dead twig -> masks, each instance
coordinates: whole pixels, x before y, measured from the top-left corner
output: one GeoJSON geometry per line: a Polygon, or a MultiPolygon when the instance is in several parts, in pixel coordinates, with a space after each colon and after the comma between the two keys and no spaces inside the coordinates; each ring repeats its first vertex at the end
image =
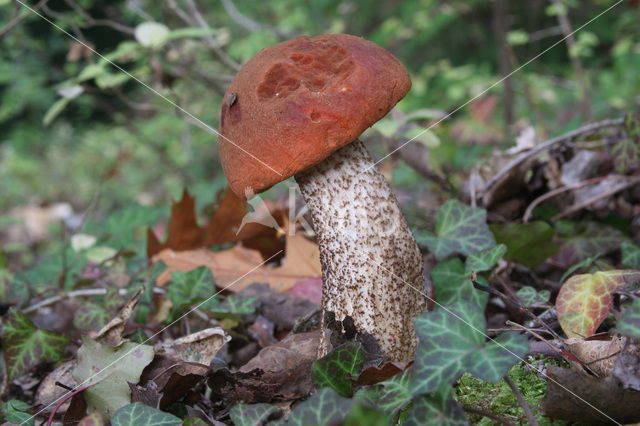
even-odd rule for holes
{"type": "Polygon", "coordinates": [[[504,378],[504,380],[511,389],[521,405],[530,425],[534,426],[538,426],[537,421],[533,414],[529,405],[524,398],[514,383],[507,374],[504,378]]]}
{"type": "Polygon", "coordinates": [[[610,190],[597,195],[583,202],[573,206],[562,212],[552,217],[551,220],[555,221],[567,216],[580,210],[592,204],[601,199],[606,198],[628,188],[640,183],[640,176],[636,176],[635,178],[629,180],[625,183],[617,187],[615,187],[610,190]]]}
{"type": "Polygon", "coordinates": [[[484,188],[485,193],[489,191],[493,186],[513,169],[521,164],[528,159],[549,148],[559,143],[572,140],[576,137],[584,134],[593,132],[602,128],[618,126],[624,123],[624,116],[619,118],[607,119],[582,126],[572,131],[563,134],[548,140],[540,144],[528,151],[521,154],[514,159],[498,173],[492,178],[487,183],[484,188]]]}
{"type": "MultiPolygon", "coordinates": [[[[523,216],[523,223],[528,223],[532,213],[533,209],[541,203],[548,199],[560,194],[568,191],[572,191],[587,186],[606,180],[613,179],[613,177],[599,177],[595,178],[588,179],[573,185],[569,185],[557,188],[542,195],[534,200],[527,208],[523,216]]],[[[618,179],[620,177],[615,177],[618,179]]]]}
{"type": "Polygon", "coordinates": [[[515,426],[514,424],[505,419],[504,419],[493,413],[479,408],[468,406],[462,406],[464,411],[472,414],[476,414],[481,416],[486,417],[502,424],[506,426],[515,426]]]}

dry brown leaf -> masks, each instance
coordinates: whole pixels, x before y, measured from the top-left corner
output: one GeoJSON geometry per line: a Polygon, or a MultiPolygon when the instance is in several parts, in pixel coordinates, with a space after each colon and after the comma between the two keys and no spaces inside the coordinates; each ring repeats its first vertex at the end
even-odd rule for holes
{"type": "MultiPolygon", "coordinates": [[[[177,251],[189,250],[227,242],[246,241],[245,245],[249,245],[263,251],[278,250],[281,246],[277,237],[277,230],[257,223],[246,223],[238,233],[243,219],[248,212],[246,201],[239,198],[231,191],[227,189],[222,198],[217,209],[208,223],[202,227],[197,224],[195,209],[195,200],[185,188],[182,199],[178,202],[173,202],[168,228],[168,236],[166,242],[161,243],[153,231],[149,228],[147,232],[147,256],[150,258],[166,249],[177,251]]],[[[274,211],[272,216],[279,218],[282,212],[274,211]]]]}
{"type": "Polygon", "coordinates": [[[623,348],[627,346],[627,351],[640,355],[640,348],[629,342],[627,337],[617,337],[609,340],[585,340],[577,338],[570,338],[565,341],[566,346],[571,350],[572,354],[576,355],[581,361],[588,365],[591,370],[602,377],[611,375],[618,356],[623,348]]]}
{"type": "Polygon", "coordinates": [[[144,289],[140,289],[121,309],[115,317],[97,333],[95,340],[100,343],[118,347],[122,340],[122,334],[126,324],[133,310],[144,292],[144,289]]]}
{"type": "Polygon", "coordinates": [[[228,290],[236,292],[255,282],[268,283],[271,288],[278,292],[283,292],[293,287],[297,282],[312,277],[321,277],[321,271],[318,246],[301,235],[288,235],[286,241],[286,255],[281,266],[273,268],[263,265],[259,267],[264,260],[259,252],[239,245],[227,250],[215,252],[204,249],[193,250],[178,252],[168,249],[162,251],[153,258],[153,262],[162,261],[167,265],[167,269],[157,278],[157,285],[164,286],[171,280],[171,273],[178,271],[186,272],[201,266],[207,266],[212,272],[218,287],[223,288],[232,285],[228,290]]]}
{"type": "Polygon", "coordinates": [[[156,346],[157,353],[167,355],[185,362],[197,362],[208,366],[222,346],[230,340],[223,329],[219,327],[203,329],[202,330],[172,341],[162,343],[156,346]]]}

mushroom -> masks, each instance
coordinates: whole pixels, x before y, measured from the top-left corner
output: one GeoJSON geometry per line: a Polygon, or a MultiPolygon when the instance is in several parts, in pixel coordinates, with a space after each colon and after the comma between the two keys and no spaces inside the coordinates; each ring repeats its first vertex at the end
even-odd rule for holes
{"type": "Polygon", "coordinates": [[[242,198],[256,194],[291,176],[295,176],[310,213],[319,246],[323,277],[322,305],[325,319],[319,354],[326,354],[331,348],[327,319],[330,311],[340,322],[350,316],[358,332],[373,335],[388,361],[412,360],[417,341],[413,321],[427,307],[421,253],[387,181],[377,170],[363,143],[357,139],[362,132],[384,116],[408,91],[411,85],[407,70],[394,55],[372,42],[351,35],[334,34],[293,39],[264,49],[242,67],[226,92],[221,111],[219,152],[223,168],[232,190],[242,198]]]}

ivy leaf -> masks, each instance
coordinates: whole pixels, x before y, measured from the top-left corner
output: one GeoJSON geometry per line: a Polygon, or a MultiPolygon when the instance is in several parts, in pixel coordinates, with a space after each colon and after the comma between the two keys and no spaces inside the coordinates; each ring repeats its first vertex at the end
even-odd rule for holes
{"type": "Polygon", "coordinates": [[[538,303],[548,303],[550,296],[550,292],[547,290],[543,290],[539,292],[534,288],[530,286],[525,286],[516,292],[516,296],[518,297],[520,301],[523,306],[528,307],[538,303]]]}
{"type": "Polygon", "coordinates": [[[24,401],[16,400],[9,400],[6,404],[6,409],[4,410],[5,420],[11,425],[13,424],[20,425],[35,426],[35,417],[28,413],[27,410],[32,407],[24,401]]]}
{"type": "Polygon", "coordinates": [[[180,425],[183,420],[173,415],[151,407],[140,402],[136,402],[120,407],[111,420],[111,426],[128,426],[132,425],[143,426],[169,426],[180,425]]]}
{"type": "Polygon", "coordinates": [[[444,384],[453,383],[461,373],[468,372],[484,380],[495,382],[501,379],[513,364],[526,355],[529,349],[526,337],[513,333],[504,333],[491,341],[485,343],[486,324],[482,309],[468,301],[458,301],[446,308],[437,308],[418,317],[415,321],[419,342],[416,352],[414,368],[414,375],[411,388],[413,394],[418,395],[434,392],[444,384]]]}
{"type": "Polygon", "coordinates": [[[257,297],[245,297],[234,295],[230,295],[225,298],[225,300],[217,306],[213,310],[217,312],[221,312],[237,314],[251,314],[255,313],[255,306],[258,299],[257,297]]]}
{"type": "Polygon", "coordinates": [[[69,341],[67,337],[55,332],[36,328],[32,321],[12,306],[3,321],[1,335],[5,362],[9,380],[15,379],[26,373],[32,368],[44,362],[56,362],[62,359],[65,348],[69,341]]]}
{"type": "Polygon", "coordinates": [[[266,424],[270,417],[279,412],[279,411],[275,406],[264,403],[259,403],[257,404],[238,404],[231,408],[229,415],[231,419],[236,426],[260,426],[266,424]]]}
{"type": "Polygon", "coordinates": [[[486,223],[486,211],[480,208],[467,206],[456,200],[450,200],[438,209],[435,221],[435,235],[427,231],[420,231],[416,233],[416,239],[421,243],[426,244],[430,251],[440,260],[454,253],[468,255],[495,246],[495,240],[486,223]]]}
{"type": "Polygon", "coordinates": [[[312,379],[317,387],[329,387],[336,391],[340,396],[350,397],[352,394],[352,383],[350,379],[359,373],[365,358],[365,354],[364,350],[360,344],[355,342],[347,342],[313,363],[312,370],[312,379]]]}
{"type": "Polygon", "coordinates": [[[555,233],[552,227],[545,222],[541,221],[536,221],[525,224],[492,224],[490,227],[496,238],[497,242],[506,245],[507,251],[504,258],[529,267],[534,268],[538,266],[548,258],[559,252],[559,248],[552,240],[555,233]]]}
{"type": "Polygon", "coordinates": [[[450,385],[443,385],[438,391],[430,395],[422,395],[414,399],[412,408],[408,414],[404,426],[420,426],[424,425],[439,426],[464,426],[468,425],[468,420],[461,406],[453,399],[450,385]]]}
{"type": "MultiPolygon", "coordinates": [[[[437,263],[431,272],[435,293],[435,298],[438,303],[443,305],[447,305],[459,300],[469,300],[483,309],[486,305],[489,297],[487,293],[474,288],[470,278],[471,273],[465,273],[465,267],[460,259],[456,258],[452,258],[437,263]]],[[[483,284],[487,284],[483,277],[476,277],[483,284]]]]}
{"type": "Polygon", "coordinates": [[[619,140],[613,147],[611,153],[616,170],[621,174],[625,174],[627,171],[635,169],[640,161],[640,115],[632,113],[625,114],[624,126],[629,138],[619,140]]]}
{"type": "Polygon", "coordinates": [[[30,284],[34,287],[59,287],[59,281],[62,273],[64,273],[64,281],[63,285],[64,289],[70,289],[76,280],[81,274],[82,270],[88,261],[83,254],[78,254],[70,247],[65,250],[58,252],[49,257],[32,269],[17,274],[14,281],[14,285],[19,286],[30,284]]]}
{"type": "Polygon", "coordinates": [[[601,254],[605,254],[619,248],[622,242],[626,240],[626,236],[619,230],[596,222],[574,223],[567,221],[559,221],[557,225],[562,237],[564,243],[560,252],[556,254],[553,258],[560,266],[566,269],[583,260],[601,254]]]}
{"type": "Polygon", "coordinates": [[[640,269],[640,247],[639,247],[628,240],[624,240],[621,246],[622,256],[622,263],[627,266],[634,269],[640,269]]]}
{"type": "Polygon", "coordinates": [[[88,412],[99,411],[107,421],[121,408],[130,403],[131,391],[127,382],[138,383],[142,371],[153,359],[154,351],[151,346],[132,343],[124,343],[116,347],[101,344],[85,336],[81,339],[83,343],[77,353],[78,364],[71,373],[77,383],[90,386],[84,393],[88,412]]]}
{"type": "Polygon", "coordinates": [[[168,298],[173,302],[174,309],[179,310],[192,305],[205,299],[211,295],[215,289],[215,285],[212,273],[206,266],[201,266],[188,272],[173,272],[171,281],[167,293],[168,298]]]}
{"type": "Polygon", "coordinates": [[[581,274],[570,277],[562,286],[556,300],[556,307],[558,319],[561,327],[568,337],[587,337],[593,335],[599,326],[609,313],[613,300],[613,295],[616,291],[630,286],[640,280],[640,271],[634,270],[612,270],[598,272],[591,274],[581,274]]]}
{"type": "Polygon", "coordinates": [[[127,249],[131,247],[135,235],[135,231],[147,226],[152,225],[159,220],[166,211],[165,208],[143,206],[138,204],[134,204],[126,207],[109,215],[102,225],[97,227],[97,230],[101,230],[111,235],[117,247],[127,249]]]}
{"type": "Polygon", "coordinates": [[[390,379],[379,383],[373,387],[366,387],[361,389],[355,394],[354,399],[358,404],[380,409],[391,418],[394,418],[399,411],[407,407],[412,402],[412,396],[410,390],[410,369],[406,370],[390,379]]]}
{"type": "Polygon", "coordinates": [[[318,425],[339,424],[345,419],[349,412],[353,403],[352,399],[342,397],[329,388],[322,388],[315,394],[305,401],[300,404],[292,411],[288,424],[301,426],[318,425]]]}
{"type": "Polygon", "coordinates": [[[640,299],[636,299],[630,306],[628,306],[618,320],[617,327],[618,332],[624,335],[636,338],[640,338],[640,299]]]}
{"type": "Polygon", "coordinates": [[[469,255],[465,262],[465,272],[479,272],[491,270],[498,260],[505,255],[507,248],[504,244],[500,244],[492,248],[480,251],[469,255]]]}

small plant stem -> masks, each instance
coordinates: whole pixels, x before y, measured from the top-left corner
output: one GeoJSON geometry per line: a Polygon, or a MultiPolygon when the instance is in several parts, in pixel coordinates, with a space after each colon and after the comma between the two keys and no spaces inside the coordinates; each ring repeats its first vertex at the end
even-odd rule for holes
{"type": "Polygon", "coordinates": [[[88,386],[84,386],[80,387],[66,395],[58,402],[51,413],[46,425],[50,426],[53,422],[55,415],[60,407],[67,401],[74,396],[82,392],[92,386],[93,385],[86,385],[88,386]]]}
{"type": "Polygon", "coordinates": [[[530,424],[533,426],[538,426],[537,421],[533,414],[529,405],[524,398],[508,374],[504,376],[504,380],[511,389],[514,394],[522,407],[524,412],[528,419],[530,424]]]}
{"type": "Polygon", "coordinates": [[[474,414],[480,415],[486,417],[502,424],[506,426],[516,426],[507,420],[500,417],[495,414],[485,410],[473,407],[467,406],[463,406],[463,410],[469,413],[474,414]]]}

